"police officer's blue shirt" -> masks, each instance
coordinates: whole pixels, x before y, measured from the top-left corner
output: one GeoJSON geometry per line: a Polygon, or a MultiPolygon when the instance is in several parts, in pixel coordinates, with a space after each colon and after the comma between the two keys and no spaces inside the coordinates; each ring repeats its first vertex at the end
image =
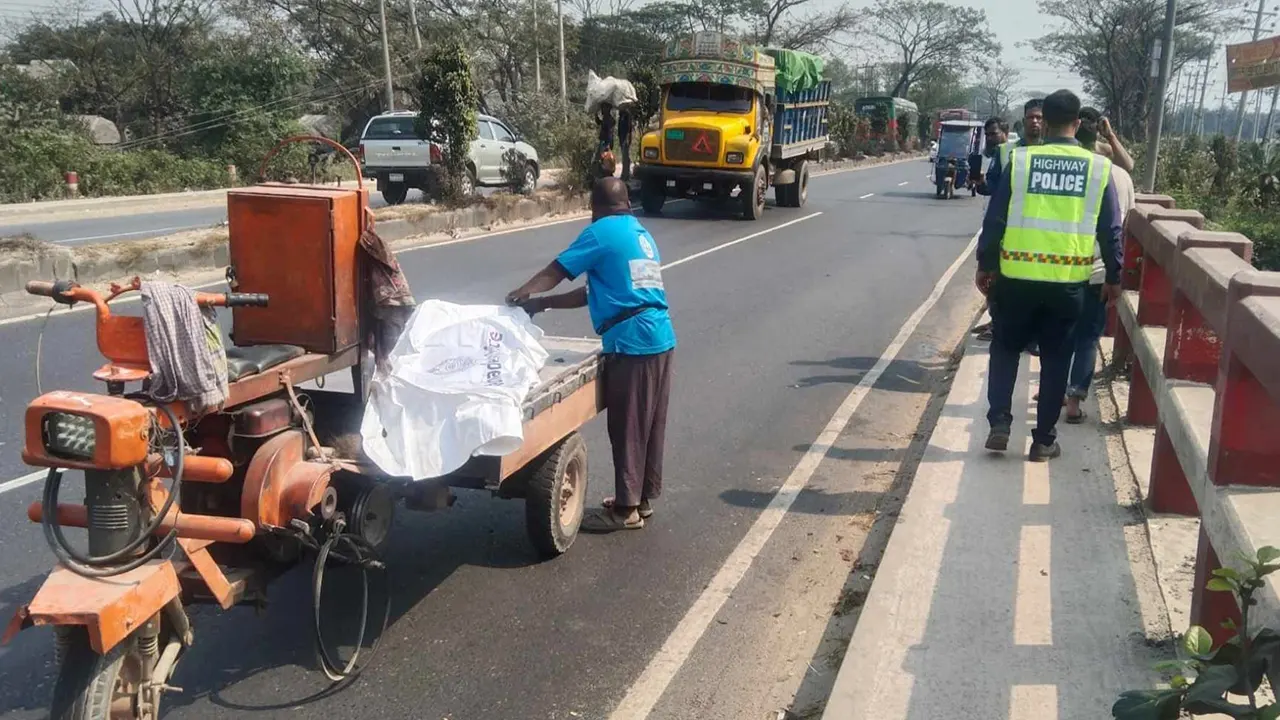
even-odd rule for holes
{"type": "MultiPolygon", "coordinates": [[[[998,273],[1001,246],[1008,218],[1008,212],[1012,196],[1011,180],[1012,172],[1000,175],[991,200],[987,207],[978,243],[977,252],[980,270],[998,273]]],[[[1117,194],[1112,179],[1107,177],[1096,227],[1096,238],[1106,269],[1106,284],[1119,284],[1123,255],[1123,238],[1122,215],[1117,194]]],[[[1080,145],[1074,138],[1046,138],[1043,144],[1061,144],[1080,145]]]]}
{"type": "Polygon", "coordinates": [[[662,353],[675,348],[676,341],[661,275],[661,259],[656,242],[633,215],[617,215],[601,218],[585,228],[575,241],[557,257],[556,262],[571,280],[584,273],[587,277],[588,307],[593,326],[597,332],[609,321],[623,313],[639,308],[643,310],[607,329],[602,338],[604,352],[626,355],[646,355],[662,353]]]}

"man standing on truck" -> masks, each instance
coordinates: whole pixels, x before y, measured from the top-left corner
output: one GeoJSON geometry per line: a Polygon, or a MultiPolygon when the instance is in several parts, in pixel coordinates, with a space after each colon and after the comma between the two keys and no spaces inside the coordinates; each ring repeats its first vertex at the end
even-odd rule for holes
{"type": "Polygon", "coordinates": [[[1081,100],[1069,90],[1059,90],[1045,99],[1043,109],[1047,137],[1043,145],[1016,149],[989,205],[981,231],[979,267],[975,280],[980,291],[996,301],[992,303],[994,336],[990,351],[988,390],[990,432],[984,447],[1001,452],[1007,449],[1012,429],[1012,399],[1021,352],[1033,338],[1039,341],[1041,361],[1040,387],[1030,460],[1042,462],[1061,456],[1061,449],[1056,440],[1056,428],[1066,393],[1075,326],[1081,315],[1084,292],[1092,274],[1095,242],[1106,268],[1102,292],[1110,302],[1118,297],[1121,266],[1121,216],[1109,160],[1082,148],[1074,137],[1080,125],[1081,100]]]}
{"type": "Polygon", "coordinates": [[[544,310],[588,307],[594,330],[601,336],[605,358],[605,403],[615,471],[615,495],[605,500],[603,508],[584,517],[581,528],[598,533],[642,528],[653,512],[651,503],[661,495],[663,451],[672,357],[676,342],[661,274],[661,260],[655,240],[631,213],[627,185],[615,177],[605,177],[593,184],[591,196],[592,222],[560,256],[507,296],[507,303],[521,306],[532,315],[544,310]],[[558,295],[533,297],[586,273],[586,286],[558,295]]]}

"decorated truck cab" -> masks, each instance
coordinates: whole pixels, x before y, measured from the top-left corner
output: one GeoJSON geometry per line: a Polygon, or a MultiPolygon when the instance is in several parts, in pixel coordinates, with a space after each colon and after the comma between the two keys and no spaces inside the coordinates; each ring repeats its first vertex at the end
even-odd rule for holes
{"type": "Polygon", "coordinates": [[[763,213],[767,188],[774,184],[778,206],[800,207],[806,202],[809,165],[828,142],[827,117],[831,84],[822,78],[823,60],[801,52],[756,47],[720,33],[704,32],[674,41],[665,49],[660,71],[662,99],[658,128],[642,137],[641,162],[636,172],[640,180],[642,205],[648,214],[660,213],[667,198],[715,199],[735,202],[746,219],[758,219],[763,213]]]}

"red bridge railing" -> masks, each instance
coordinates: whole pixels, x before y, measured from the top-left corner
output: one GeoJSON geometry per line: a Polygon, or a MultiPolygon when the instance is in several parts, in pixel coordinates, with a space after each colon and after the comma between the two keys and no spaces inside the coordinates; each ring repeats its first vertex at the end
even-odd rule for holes
{"type": "MultiPolygon", "coordinates": [[[[1117,360],[1134,362],[1127,416],[1129,423],[1157,428],[1150,478],[1149,502],[1154,511],[1201,517],[1191,618],[1222,642],[1233,634],[1221,626],[1228,617],[1239,623],[1239,610],[1231,593],[1206,591],[1205,584],[1223,561],[1230,567],[1241,552],[1252,558],[1257,547],[1280,544],[1280,273],[1258,271],[1251,266],[1252,242],[1241,234],[1204,231],[1204,217],[1195,210],[1176,209],[1171,197],[1141,194],[1126,223],[1123,300],[1112,310],[1108,328],[1114,335],[1117,360]]],[[[1274,578],[1258,594],[1259,606],[1251,610],[1251,633],[1264,626],[1280,630],[1280,598],[1274,578]]]]}

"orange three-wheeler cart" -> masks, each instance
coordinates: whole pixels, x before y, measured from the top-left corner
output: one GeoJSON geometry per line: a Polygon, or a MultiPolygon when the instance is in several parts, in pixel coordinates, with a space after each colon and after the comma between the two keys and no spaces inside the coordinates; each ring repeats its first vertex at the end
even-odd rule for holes
{"type": "Polygon", "coordinates": [[[66,304],[91,303],[96,309],[97,348],[107,361],[93,376],[107,385],[105,394],[53,391],[34,399],[26,409],[23,460],[49,471],[42,499],[28,508],[29,519],[39,524],[58,562],[32,600],[20,608],[6,629],[4,641],[26,626],[54,626],[58,672],[51,705],[52,719],[155,718],[177,662],[199,645],[186,608],[198,602],[223,607],[262,602],[268,582],[315,552],[315,628],[320,667],[336,682],[355,672],[361,640],[347,661],[338,661],[325,647],[319,620],[319,587],[327,559],[358,565],[366,572],[364,616],[368,614],[368,572],[384,570],[378,553],[386,545],[397,500],[415,511],[448,507],[451,487],[485,488],[504,498],[525,498],[528,535],[541,554],[554,557],[570,548],[582,518],[587,480],[586,448],[578,430],[602,409],[599,342],[550,337],[551,359],[525,405],[524,442],[516,452],[503,457],[476,457],[448,477],[416,482],[382,476],[358,452],[358,433],[371,365],[358,240],[370,220],[366,189],[263,183],[228,193],[231,293],[196,293],[199,305],[232,308],[234,346],[227,349],[229,397],[222,409],[197,416],[184,403],[156,404],[137,388],[145,387],[151,372],[142,318],[113,314],[109,301],[139,285],[115,286],[108,296],[69,282],[29,284],[28,291],[66,304]],[[68,472],[83,476],[84,504],[65,502],[61,492],[68,472]],[[76,548],[62,528],[84,528],[88,546],[76,548]],[[347,372],[349,392],[337,389],[347,372]]]}

